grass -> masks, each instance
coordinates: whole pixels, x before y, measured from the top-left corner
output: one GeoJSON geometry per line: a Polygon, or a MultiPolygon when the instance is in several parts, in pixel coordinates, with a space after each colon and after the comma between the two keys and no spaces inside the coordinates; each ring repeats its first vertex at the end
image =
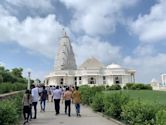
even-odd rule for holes
{"type": "MultiPolygon", "coordinates": [[[[145,102],[143,103],[148,103],[153,104],[151,103],[157,104],[166,105],[166,92],[162,91],[158,91],[146,90],[122,90],[121,92],[125,94],[128,94],[129,95],[131,99],[137,100],[140,99],[138,100],[145,102]]],[[[107,91],[104,93],[111,93],[109,94],[113,93],[120,92],[120,91],[113,90],[115,91],[107,91]]]]}

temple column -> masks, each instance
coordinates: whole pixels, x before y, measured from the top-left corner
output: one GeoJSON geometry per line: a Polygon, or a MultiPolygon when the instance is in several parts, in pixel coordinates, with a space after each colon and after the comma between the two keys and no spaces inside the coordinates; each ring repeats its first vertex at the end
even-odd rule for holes
{"type": "Polygon", "coordinates": [[[131,73],[131,82],[134,83],[135,83],[135,74],[133,73],[131,73]]]}

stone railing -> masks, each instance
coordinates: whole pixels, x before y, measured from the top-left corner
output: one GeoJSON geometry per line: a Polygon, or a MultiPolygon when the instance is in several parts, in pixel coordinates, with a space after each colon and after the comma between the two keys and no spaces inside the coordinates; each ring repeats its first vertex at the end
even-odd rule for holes
{"type": "Polygon", "coordinates": [[[21,92],[23,92],[23,90],[21,91],[16,91],[8,93],[2,94],[0,94],[0,100],[6,99],[17,94],[21,92]]]}

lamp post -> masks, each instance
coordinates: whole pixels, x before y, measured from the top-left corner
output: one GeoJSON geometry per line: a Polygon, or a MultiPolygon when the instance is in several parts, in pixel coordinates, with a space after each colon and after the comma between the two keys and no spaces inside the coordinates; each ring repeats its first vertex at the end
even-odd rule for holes
{"type": "Polygon", "coordinates": [[[27,89],[30,90],[30,79],[31,71],[28,71],[28,84],[27,89]]]}

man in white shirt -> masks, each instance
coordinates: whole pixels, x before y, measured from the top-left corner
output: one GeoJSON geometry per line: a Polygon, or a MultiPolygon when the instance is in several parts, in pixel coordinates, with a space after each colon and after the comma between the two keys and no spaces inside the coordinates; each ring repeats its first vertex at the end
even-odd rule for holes
{"type": "Polygon", "coordinates": [[[54,91],[53,89],[53,96],[55,108],[56,115],[58,115],[60,110],[60,101],[62,93],[61,88],[60,90],[58,85],[54,91]]]}
{"type": "MultiPolygon", "coordinates": [[[[35,88],[35,85],[32,85],[32,91],[31,89],[32,99],[32,105],[34,108],[34,115],[33,119],[36,119],[37,113],[37,104],[39,96],[39,91],[37,85],[35,88]]],[[[31,114],[31,116],[32,116],[32,115],[31,114]]]]}

